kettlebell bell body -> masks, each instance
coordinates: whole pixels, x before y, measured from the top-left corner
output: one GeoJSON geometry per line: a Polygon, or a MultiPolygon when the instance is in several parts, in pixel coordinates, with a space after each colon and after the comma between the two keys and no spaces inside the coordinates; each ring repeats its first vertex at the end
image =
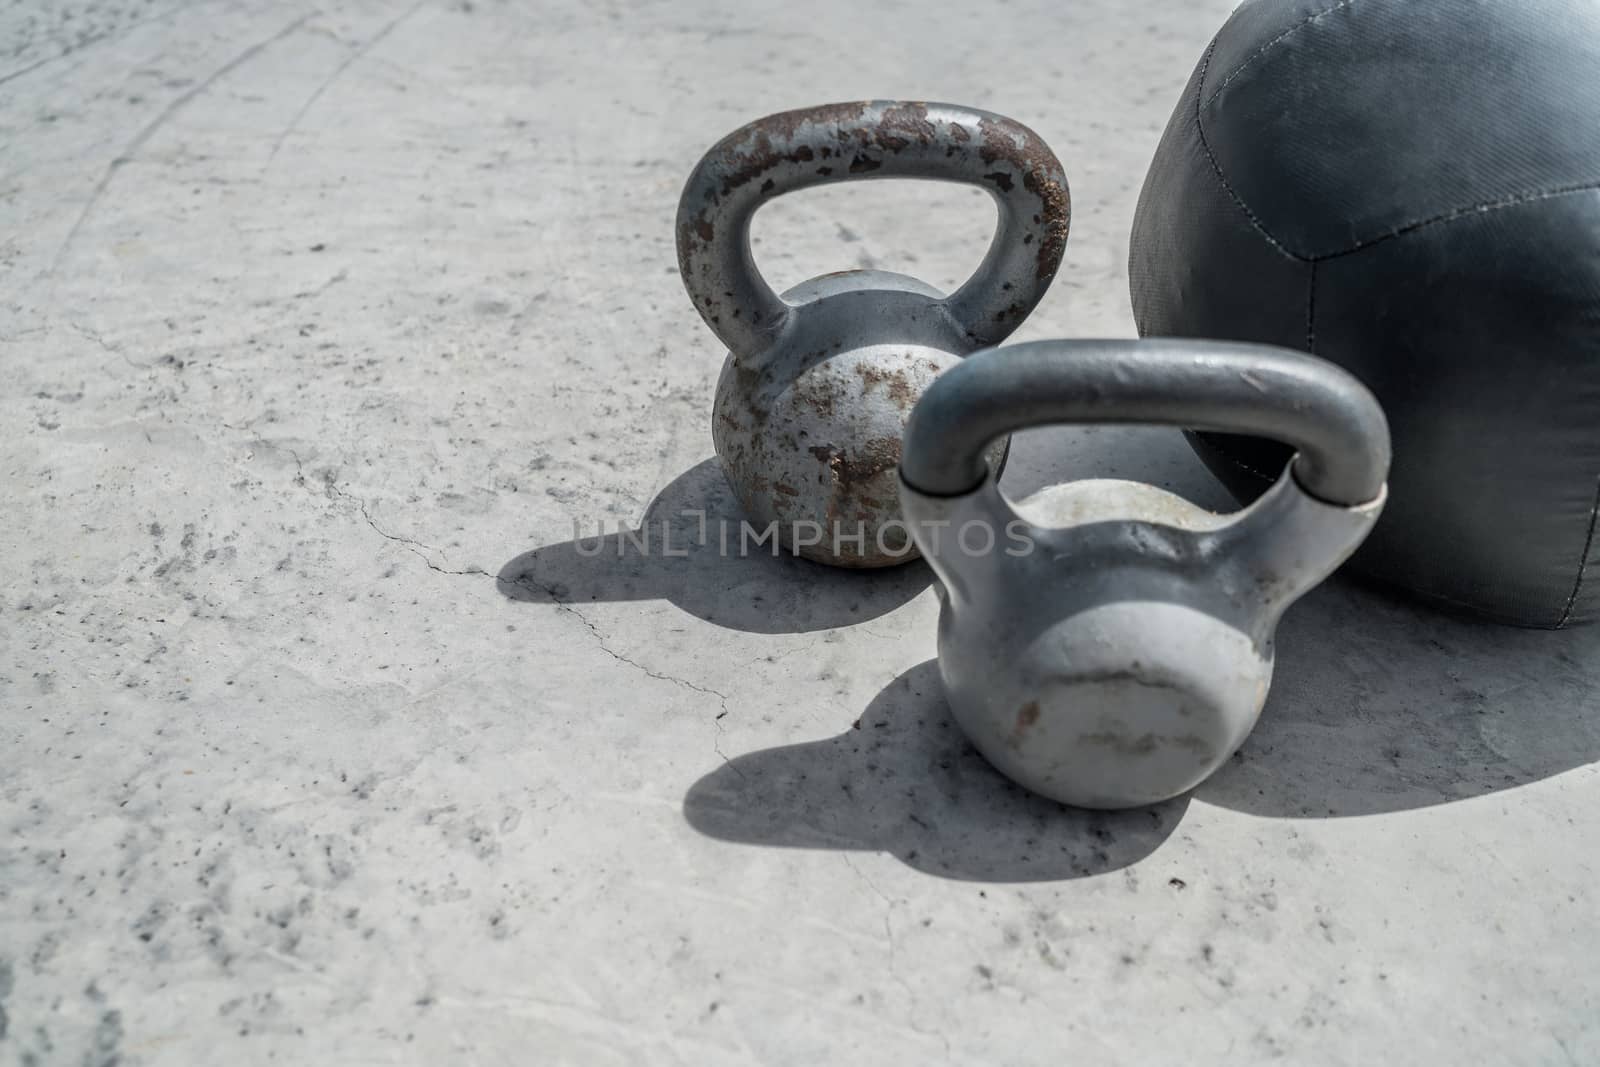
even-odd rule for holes
{"type": "Polygon", "coordinates": [[[1273,669],[1273,634],[1284,610],[1334,569],[1360,544],[1382,509],[1389,443],[1382,413],[1364,386],[1328,363],[1266,347],[1196,342],[1042,342],[974,355],[931,388],[910,420],[901,472],[902,508],[913,536],[941,580],[939,667],[951,709],[966,734],[991,763],[1021,785],[1064,803],[1095,808],[1136,807],[1177,796],[1205,780],[1241,745],[1262,711],[1273,669]],[[1047,422],[1145,422],[1208,427],[1246,427],[1299,448],[1299,457],[1267,493],[1242,512],[1218,516],[1153,486],[1118,480],[1089,480],[1048,487],[1015,506],[1001,493],[982,447],[996,435],[1047,422]]]}
{"type": "MultiPolygon", "coordinates": [[[[847,567],[878,567],[914,559],[916,550],[899,519],[896,475],[905,423],[918,397],[963,355],[1008,337],[1043,296],[1060,263],[1069,224],[1069,192],[1059,162],[1035,133],[1009,119],[951,105],[874,102],[828,106],[771,116],[738,130],[710,150],[692,174],[680,200],[677,231],[680,270],[695,307],[729,350],[717,387],[713,413],[714,446],[747,519],[762,530],[774,529],[780,545],[809,559],[847,567]],[[949,297],[914,278],[882,271],[848,271],[815,278],[776,296],[752,264],[748,227],[756,209],[768,199],[797,189],[863,178],[932,178],[978,185],[995,196],[1000,220],[988,254],[972,278],[949,297]]],[[[1005,452],[1002,440],[992,447],[997,463],[1005,452]]]]}

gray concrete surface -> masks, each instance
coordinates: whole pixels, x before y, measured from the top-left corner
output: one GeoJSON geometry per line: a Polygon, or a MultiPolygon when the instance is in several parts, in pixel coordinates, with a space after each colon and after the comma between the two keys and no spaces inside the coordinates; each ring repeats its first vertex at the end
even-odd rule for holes
{"type": "MultiPolygon", "coordinates": [[[[573,529],[730,507],[711,457],[707,415],[721,355],[681,294],[670,227],[679,184],[705,145],[751,116],[821,100],[897,96],[964,101],[1019,117],[1055,145],[1073,181],[1076,224],[1057,286],[1018,338],[1129,333],[1123,246],[1143,168],[1180,86],[1229,5],[1223,0],[949,3],[594,3],[23,0],[0,11],[1,458],[7,501],[0,524],[0,1062],[24,1064],[317,1063],[1150,1063],[1600,1063],[1597,889],[1600,632],[1529,633],[1464,624],[1337,581],[1293,609],[1282,630],[1276,687],[1261,726],[1237,760],[1192,797],[1149,812],[1090,816],[1026,798],[994,775],[958,739],[937,694],[928,572],[835,574],[789,560],[581,556],[573,529]]],[[[992,216],[980,193],[886,184],[797,195],[759,217],[759,254],[778,286],[858,263],[908,271],[948,288],[977,262],[992,216]]],[[[1173,433],[1030,433],[1006,476],[1012,493],[1088,473],[1143,477],[1215,505],[1221,495],[1173,433]]]]}

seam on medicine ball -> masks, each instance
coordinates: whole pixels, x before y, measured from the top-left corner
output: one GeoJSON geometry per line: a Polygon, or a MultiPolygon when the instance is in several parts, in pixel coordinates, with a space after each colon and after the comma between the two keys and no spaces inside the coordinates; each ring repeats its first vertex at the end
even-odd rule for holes
{"type": "Polygon", "coordinates": [[[1317,261],[1313,260],[1309,262],[1306,322],[1306,347],[1308,353],[1315,354],[1315,331],[1314,326],[1317,261]]]}
{"type": "Polygon", "coordinates": [[[1203,103],[1201,108],[1208,107],[1227,86],[1248,67],[1285,40],[1311,24],[1336,11],[1352,5],[1357,0],[1338,0],[1340,1],[1306,18],[1267,42],[1247,57],[1231,72],[1223,80],[1203,103]]]}
{"type": "Polygon", "coordinates": [[[1462,600],[1440,593],[1406,585],[1399,580],[1374,574],[1364,574],[1358,570],[1353,573],[1385,589],[1399,592],[1408,600],[1420,601],[1430,606],[1443,606],[1467,617],[1480,619],[1498,624],[1547,631],[1552,631],[1560,627],[1549,623],[1532,622],[1524,615],[1506,613],[1487,608],[1479,603],[1462,600]]]}
{"type": "Polygon", "coordinates": [[[1600,516],[1600,485],[1597,485],[1595,501],[1591,511],[1587,534],[1578,572],[1573,589],[1560,619],[1556,625],[1556,629],[1564,628],[1570,619],[1583,585],[1593,549],[1597,515],[1600,516]]]}
{"type": "MultiPolygon", "coordinates": [[[[1270,488],[1282,476],[1283,472],[1293,460],[1292,456],[1286,461],[1283,469],[1276,474],[1265,472],[1243,459],[1223,451],[1214,444],[1210,446],[1226,459],[1229,465],[1259,479],[1266,488],[1270,488]]],[[[1186,436],[1194,436],[1190,432],[1186,431],[1186,436]]]]}
{"type": "Polygon", "coordinates": [[[1229,457],[1230,462],[1247,473],[1258,478],[1269,488],[1282,476],[1282,472],[1276,475],[1267,473],[1244,461],[1229,457]]]}
{"type": "Polygon", "coordinates": [[[1205,81],[1219,39],[1214,38],[1203,59],[1196,87],[1195,129],[1201,145],[1222,188],[1247,218],[1254,229],[1277,251],[1287,257],[1298,262],[1307,262],[1308,258],[1297,255],[1288,249],[1268,231],[1262,222],[1232,188],[1206,138],[1201,115],[1205,81]]]}
{"type": "Polygon", "coordinates": [[[1455,209],[1421,220],[1405,224],[1372,238],[1362,240],[1349,247],[1333,252],[1312,254],[1306,258],[1318,262],[1353,254],[1388,240],[1408,235],[1422,229],[1459,220],[1465,217],[1485,215],[1501,210],[1536,202],[1589,192],[1600,191],[1600,180],[1524,194],[1455,209]]]}

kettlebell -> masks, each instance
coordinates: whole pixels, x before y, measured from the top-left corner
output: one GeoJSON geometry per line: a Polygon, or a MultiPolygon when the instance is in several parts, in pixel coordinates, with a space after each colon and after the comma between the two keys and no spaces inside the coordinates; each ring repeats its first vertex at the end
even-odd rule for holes
{"type": "Polygon", "coordinates": [[[937,376],[968,353],[1006,339],[1038,303],[1057,271],[1068,235],[1070,209],[1067,184],[1056,156],[1033,131],[1007,118],[954,105],[882,101],[831,105],[773,115],[739,129],[715,145],[696,166],[682,194],[677,217],[677,247],[682,280],[698,312],[729,351],[716,390],[713,414],[714,446],[747,520],[778,535],[775,544],[818,562],[857,568],[881,567],[914,558],[916,550],[898,517],[896,473],[905,423],[916,400],[937,376]],[[878,270],[852,270],[811,279],[777,296],[753,264],[748,227],[757,208],[776,196],[810,187],[869,178],[937,179],[976,185],[993,194],[999,222],[986,256],[971,279],[948,296],[912,277],[878,270]]]}
{"type": "Polygon", "coordinates": [[[975,747],[1001,772],[1031,790],[1072,806],[1131,808],[1177,796],[1203,781],[1240,746],[1260,714],[1272,674],[1274,630],[1284,610],[1336,568],[1362,541],[1383,509],[1390,456],[1387,422],[1373,395],[1350,374],[1325,361],[1269,346],[1162,339],[1141,341],[1050,341],[976,353],[930,386],[909,419],[900,471],[902,509],[912,534],[940,581],[939,667],[950,708],[975,747]],[[1297,450],[1269,491],[1242,512],[1218,516],[1154,486],[1121,480],[1086,480],[1047,487],[1015,506],[1001,493],[984,449],[1002,435],[1045,423],[1152,423],[1267,437],[1297,450]]]}

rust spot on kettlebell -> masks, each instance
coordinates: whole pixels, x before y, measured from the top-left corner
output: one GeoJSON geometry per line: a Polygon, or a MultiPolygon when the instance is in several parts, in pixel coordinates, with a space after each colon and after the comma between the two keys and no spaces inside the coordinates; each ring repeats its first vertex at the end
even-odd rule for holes
{"type": "Polygon", "coordinates": [[[809,407],[824,419],[833,416],[835,403],[840,398],[840,391],[834,383],[817,376],[809,376],[797,387],[796,391],[799,402],[809,407]]]}
{"type": "Polygon", "coordinates": [[[1016,717],[1015,724],[1008,741],[1012,748],[1020,748],[1027,733],[1038,721],[1041,715],[1040,703],[1036,700],[1030,700],[1019,708],[1016,717]]]}
{"type": "Polygon", "coordinates": [[[855,124],[869,107],[868,102],[847,103],[822,105],[800,109],[775,115],[764,121],[769,128],[786,140],[792,140],[803,125],[818,125],[822,126],[855,124]]]}
{"type": "Polygon", "coordinates": [[[852,457],[841,451],[833,451],[827,461],[835,484],[843,493],[851,493],[886,471],[898,468],[901,451],[901,441],[891,437],[876,437],[863,442],[856,456],[852,457]]]}
{"type": "Polygon", "coordinates": [[[1157,749],[1157,737],[1152,733],[1146,733],[1136,738],[1130,738],[1122,734],[1107,731],[1079,735],[1079,740],[1083,745],[1102,746],[1124,755],[1150,755],[1157,749]]]}
{"type": "Polygon", "coordinates": [[[904,369],[885,370],[868,364],[858,364],[855,369],[858,376],[862,379],[865,389],[869,391],[876,386],[882,386],[891,399],[903,410],[909,410],[916,400],[916,392],[904,369]]]}
{"type": "Polygon", "coordinates": [[[878,122],[877,143],[886,149],[897,151],[914,142],[925,146],[933,143],[937,135],[937,130],[933,122],[928,118],[926,104],[919,102],[906,102],[886,109],[878,122]]]}
{"type": "Polygon", "coordinates": [[[1036,259],[1036,276],[1042,283],[1053,279],[1063,254],[1070,226],[1070,195],[1063,184],[1054,180],[1040,180],[1031,169],[1024,176],[1024,187],[1044,202],[1050,222],[1046,224],[1036,259]]]}

